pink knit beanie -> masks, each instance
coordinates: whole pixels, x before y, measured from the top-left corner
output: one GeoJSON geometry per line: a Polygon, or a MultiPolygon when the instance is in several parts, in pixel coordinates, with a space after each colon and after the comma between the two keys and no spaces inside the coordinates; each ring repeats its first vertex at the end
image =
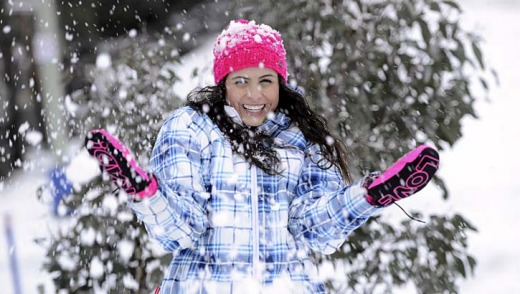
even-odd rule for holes
{"type": "Polygon", "coordinates": [[[231,72],[250,67],[263,67],[271,69],[280,74],[284,81],[287,82],[287,72],[286,53],[280,33],[269,26],[264,24],[258,25],[254,21],[240,20],[230,22],[229,26],[219,35],[213,45],[214,63],[213,68],[215,83],[217,84],[231,72]]]}

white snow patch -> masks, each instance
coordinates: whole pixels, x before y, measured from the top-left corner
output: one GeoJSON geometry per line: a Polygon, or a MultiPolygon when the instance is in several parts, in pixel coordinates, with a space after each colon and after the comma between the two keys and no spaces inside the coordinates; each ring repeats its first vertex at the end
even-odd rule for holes
{"type": "Polygon", "coordinates": [[[103,262],[98,258],[100,257],[94,256],[90,264],[90,274],[94,279],[98,279],[102,277],[104,273],[104,267],[103,262]]]}
{"type": "Polygon", "coordinates": [[[110,55],[107,53],[101,53],[97,56],[96,61],[96,67],[100,69],[105,69],[110,68],[112,64],[110,55]]]}
{"type": "Polygon", "coordinates": [[[120,259],[126,263],[129,261],[133,254],[135,250],[135,246],[134,242],[124,239],[126,240],[122,240],[118,243],[117,247],[119,251],[120,259]]]}

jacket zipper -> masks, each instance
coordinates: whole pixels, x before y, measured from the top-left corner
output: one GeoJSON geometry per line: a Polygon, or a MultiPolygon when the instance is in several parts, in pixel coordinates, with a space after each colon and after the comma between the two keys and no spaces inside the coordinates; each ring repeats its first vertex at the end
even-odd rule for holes
{"type": "Polygon", "coordinates": [[[252,208],[252,223],[253,245],[253,270],[253,278],[257,280],[261,284],[260,260],[259,253],[259,226],[258,222],[259,218],[258,198],[257,175],[256,167],[252,165],[251,172],[251,186],[252,208]]]}

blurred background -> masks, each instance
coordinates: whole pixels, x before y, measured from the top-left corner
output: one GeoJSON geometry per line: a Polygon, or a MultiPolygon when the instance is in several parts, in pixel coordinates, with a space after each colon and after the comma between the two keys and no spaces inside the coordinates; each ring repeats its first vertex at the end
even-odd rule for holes
{"type": "Polygon", "coordinates": [[[392,1],[386,4],[332,1],[307,4],[303,1],[289,1],[285,3],[223,0],[157,1],[56,1],[2,0],[0,6],[0,211],[3,231],[0,237],[0,281],[6,293],[148,293],[158,282],[169,258],[150,244],[143,256],[136,256],[134,248],[148,242],[142,229],[124,210],[121,195],[108,196],[112,189],[104,186],[97,168],[80,149],[85,131],[98,126],[109,129],[130,145],[144,166],[157,129],[170,111],[182,104],[188,91],[197,86],[211,83],[211,41],[231,19],[246,17],[270,24],[282,32],[290,59],[292,83],[303,86],[317,109],[331,119],[331,123],[353,151],[354,175],[360,175],[369,170],[382,169],[415,144],[426,142],[439,148],[442,160],[439,178],[416,198],[403,201],[404,208],[429,221],[429,226],[410,224],[399,209],[391,209],[356,236],[337,256],[321,261],[321,273],[333,293],[463,293],[520,292],[520,254],[516,248],[520,235],[515,229],[520,223],[516,210],[520,202],[519,159],[514,152],[520,141],[520,127],[516,120],[520,89],[520,58],[516,51],[520,44],[520,0],[392,1]],[[126,225],[110,230],[113,218],[126,225]],[[112,256],[97,247],[104,244],[117,255],[112,256]],[[381,260],[378,267],[368,267],[368,260],[381,260]],[[117,240],[108,242],[105,232],[117,240]],[[374,253],[359,248],[377,248],[374,253]],[[92,222],[92,214],[103,222],[92,222]],[[384,224],[404,229],[395,231],[384,224]],[[437,53],[447,48],[447,56],[437,53]],[[391,251],[385,244],[393,244],[391,251]]]}

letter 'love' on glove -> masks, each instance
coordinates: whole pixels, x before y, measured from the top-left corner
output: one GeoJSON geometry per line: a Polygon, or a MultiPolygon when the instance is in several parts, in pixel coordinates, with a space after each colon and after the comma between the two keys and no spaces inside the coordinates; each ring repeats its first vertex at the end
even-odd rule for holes
{"type": "Polygon", "coordinates": [[[439,155],[437,151],[428,145],[421,145],[404,156],[395,163],[383,173],[368,183],[366,199],[370,204],[378,206],[387,206],[404,198],[409,197],[424,188],[433,177],[439,166],[439,155]]]}
{"type": "Polygon", "coordinates": [[[97,159],[100,167],[103,170],[109,175],[113,183],[118,187],[124,190],[127,194],[132,195],[135,199],[151,197],[156,193],[158,186],[155,177],[140,168],[128,149],[118,140],[112,136],[105,130],[100,129],[90,131],[85,138],[85,146],[91,156],[97,159]]]}

